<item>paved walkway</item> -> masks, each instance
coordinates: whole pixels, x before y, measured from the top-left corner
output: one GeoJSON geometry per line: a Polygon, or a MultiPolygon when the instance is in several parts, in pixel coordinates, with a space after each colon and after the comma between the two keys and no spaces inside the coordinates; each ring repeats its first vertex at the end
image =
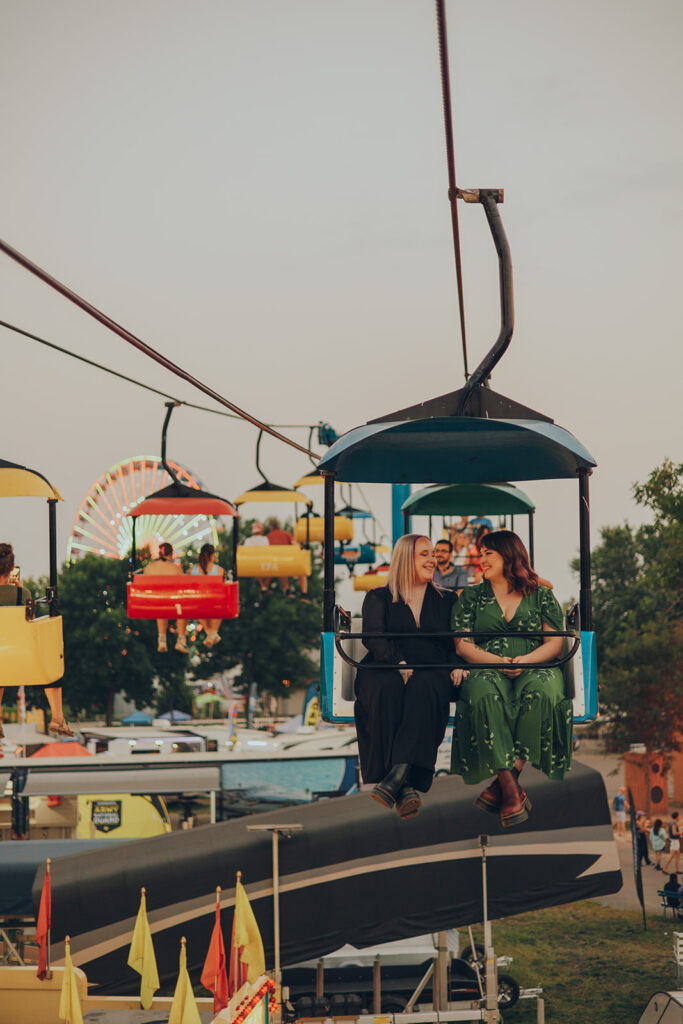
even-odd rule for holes
{"type": "MultiPolygon", "coordinates": [[[[580,748],[574,758],[601,773],[605,782],[609,803],[624,782],[623,760],[619,755],[605,754],[600,751],[600,746],[596,742],[582,739],[580,748]]],[[[624,883],[621,890],[613,895],[601,897],[597,901],[617,909],[640,910],[640,905],[636,892],[634,876],[631,835],[629,830],[625,838],[617,838],[616,841],[624,883]]],[[[643,892],[646,912],[662,919],[662,912],[657,890],[662,888],[668,875],[644,864],[642,868],[643,892]]],[[[678,878],[683,882],[683,874],[678,878]]],[[[668,855],[664,855],[664,863],[668,855]]]]}

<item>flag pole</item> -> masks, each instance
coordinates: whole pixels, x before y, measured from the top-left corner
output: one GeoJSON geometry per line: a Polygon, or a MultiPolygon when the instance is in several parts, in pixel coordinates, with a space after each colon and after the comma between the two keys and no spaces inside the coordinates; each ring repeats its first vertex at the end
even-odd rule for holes
{"type": "MultiPolygon", "coordinates": [[[[216,886],[216,910],[219,911],[220,909],[220,895],[222,890],[220,886],[216,886]]],[[[214,976],[214,995],[218,985],[218,976],[216,973],[214,976]]]]}
{"type": "Polygon", "coordinates": [[[281,834],[290,839],[292,833],[303,831],[304,825],[298,824],[281,824],[247,825],[247,831],[256,831],[271,832],[272,852],[273,896],[273,922],[274,944],[274,980],[279,990],[281,983],[280,952],[280,932],[279,893],[279,839],[281,834]]]}
{"type": "MultiPolygon", "coordinates": [[[[46,979],[50,981],[52,977],[51,966],[51,917],[51,912],[49,917],[50,925],[47,931],[46,969],[46,979]]],[[[51,884],[51,858],[46,858],[46,872],[50,877],[50,886],[51,884]]],[[[50,889],[50,895],[51,893],[51,887],[50,889]]]]}
{"type": "MultiPolygon", "coordinates": [[[[235,945],[235,943],[231,941],[231,958],[234,958],[234,962],[231,966],[230,970],[235,980],[235,993],[239,987],[238,981],[239,979],[239,950],[235,945]]],[[[237,895],[237,885],[241,884],[242,873],[239,869],[236,873],[236,887],[235,891],[237,895]]],[[[236,925],[234,920],[233,923],[233,937],[235,931],[236,925]]],[[[235,900],[235,909],[237,904],[235,900]]]]}

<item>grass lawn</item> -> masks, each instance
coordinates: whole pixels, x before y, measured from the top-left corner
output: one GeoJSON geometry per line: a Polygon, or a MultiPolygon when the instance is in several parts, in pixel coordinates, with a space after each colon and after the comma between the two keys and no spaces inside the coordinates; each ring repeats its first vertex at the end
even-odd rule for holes
{"type": "MultiPolygon", "coordinates": [[[[513,975],[522,987],[542,987],[545,1001],[545,1020],[554,1024],[636,1024],[649,999],[656,990],[676,989],[672,930],[683,930],[683,923],[652,916],[647,917],[648,930],[644,933],[641,912],[618,911],[591,901],[586,901],[492,922],[493,941],[496,954],[514,956],[513,964],[502,970],[513,975]]],[[[536,1024],[536,1000],[521,1000],[503,1015],[506,1024],[536,1024]]],[[[474,928],[475,941],[482,942],[483,929],[474,928]]],[[[461,933],[461,942],[467,942],[466,933],[461,933]]]]}

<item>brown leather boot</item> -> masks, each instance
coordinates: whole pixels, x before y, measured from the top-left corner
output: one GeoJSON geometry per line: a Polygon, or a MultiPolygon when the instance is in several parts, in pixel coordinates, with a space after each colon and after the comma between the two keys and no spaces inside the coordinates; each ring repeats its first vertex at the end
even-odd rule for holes
{"type": "Polygon", "coordinates": [[[474,801],[474,806],[480,809],[494,813],[498,813],[501,805],[502,795],[500,785],[497,776],[487,788],[482,791],[474,801]]]}
{"type": "MultiPolygon", "coordinates": [[[[495,777],[488,787],[480,793],[474,802],[474,806],[480,809],[497,814],[500,810],[502,799],[502,793],[498,777],[495,777]]],[[[525,808],[529,814],[532,809],[532,804],[525,790],[518,784],[519,792],[525,808]]],[[[517,781],[520,772],[516,769],[512,768],[512,774],[517,781]]]]}
{"type": "Polygon", "coordinates": [[[529,818],[525,805],[524,797],[520,791],[514,775],[511,770],[502,770],[497,773],[502,797],[500,807],[500,818],[502,826],[506,828],[520,824],[529,818]]]}

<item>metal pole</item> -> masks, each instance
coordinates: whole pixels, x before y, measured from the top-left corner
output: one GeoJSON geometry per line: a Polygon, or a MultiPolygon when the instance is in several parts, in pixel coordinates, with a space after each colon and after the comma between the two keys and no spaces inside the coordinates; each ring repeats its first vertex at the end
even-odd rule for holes
{"type": "Polygon", "coordinates": [[[216,824],[216,791],[210,791],[210,824],[216,824]]]}
{"type": "Polygon", "coordinates": [[[439,1006],[434,1008],[445,1012],[448,1008],[448,977],[447,936],[445,931],[439,931],[437,941],[437,968],[436,977],[438,977],[438,985],[435,987],[438,992],[439,1006]]]}
{"type": "Polygon", "coordinates": [[[166,452],[167,430],[173,409],[182,403],[175,401],[165,403],[167,410],[162,429],[161,450],[161,460],[164,468],[171,478],[174,484],[179,485],[178,477],[172,467],[167,463],[166,452]]]}
{"type": "Polygon", "coordinates": [[[136,517],[132,517],[132,536],[131,561],[129,575],[131,578],[135,572],[136,564],[136,517]]]}
{"type": "MultiPolygon", "coordinates": [[[[51,963],[51,927],[49,927],[47,933],[46,964],[46,980],[52,978],[51,963]]],[[[46,863],[46,873],[51,876],[51,858],[47,858],[46,863]]],[[[50,907],[50,921],[51,919],[51,905],[50,907]]],[[[51,877],[50,879],[50,885],[51,883],[51,877]]]]}
{"type": "Polygon", "coordinates": [[[281,986],[280,951],[280,931],[279,908],[279,833],[275,828],[272,832],[272,856],[273,878],[273,901],[274,923],[274,979],[277,986],[281,986]]]}
{"type": "Polygon", "coordinates": [[[323,554],[324,564],[323,617],[323,632],[329,633],[334,631],[334,610],[335,602],[334,579],[334,482],[335,478],[334,474],[324,473],[324,550],[323,554]]]}
{"type": "Polygon", "coordinates": [[[391,514],[392,520],[391,526],[392,534],[391,545],[395,545],[399,538],[406,532],[405,527],[405,521],[402,512],[402,504],[410,497],[411,489],[410,484],[392,484],[391,492],[392,494],[392,510],[391,514]]]}
{"type": "Polygon", "coordinates": [[[317,963],[316,968],[316,997],[321,998],[324,994],[324,959],[320,958],[317,963]]]}
{"type": "Polygon", "coordinates": [[[373,963],[373,1006],[375,1015],[381,1015],[381,972],[380,957],[378,954],[373,963]]]}
{"type": "Polygon", "coordinates": [[[232,564],[233,578],[237,580],[237,550],[239,539],[239,523],[240,517],[237,515],[233,517],[232,544],[232,564]]]}
{"type": "Polygon", "coordinates": [[[499,334],[493,346],[470,376],[465,386],[461,412],[463,412],[470,394],[487,379],[510,344],[514,328],[514,309],[512,263],[509,245],[498,209],[498,202],[502,201],[502,194],[500,190],[480,189],[478,199],[484,209],[499,259],[499,279],[501,314],[501,321],[499,334]]]}
{"type": "Polygon", "coordinates": [[[281,983],[280,950],[280,920],[279,897],[279,837],[281,832],[289,839],[292,833],[302,831],[304,826],[298,823],[278,825],[271,824],[255,825],[246,825],[248,832],[271,832],[272,856],[273,888],[273,925],[274,947],[274,979],[279,991],[281,983]]]}
{"type": "Polygon", "coordinates": [[[410,533],[411,527],[411,519],[410,515],[407,511],[403,511],[403,534],[406,535],[410,533]]]}
{"type": "Polygon", "coordinates": [[[529,555],[531,565],[533,569],[535,563],[534,544],[534,513],[531,511],[528,518],[529,526],[529,555]]]}
{"type": "Polygon", "coordinates": [[[580,603],[581,627],[582,631],[591,632],[593,628],[592,621],[591,566],[590,537],[590,519],[589,478],[590,470],[583,469],[579,471],[579,531],[580,553],[580,603]]]}
{"type": "Polygon", "coordinates": [[[480,835],[479,839],[482,853],[482,891],[485,959],[485,1007],[487,1015],[486,1019],[491,1021],[498,1020],[498,998],[497,971],[495,957],[492,942],[490,922],[488,916],[487,869],[487,853],[488,835],[480,835]]]}
{"type": "Polygon", "coordinates": [[[49,498],[48,503],[49,529],[49,591],[48,595],[49,615],[52,617],[59,615],[58,594],[57,545],[56,532],[56,499],[49,498]]]}

